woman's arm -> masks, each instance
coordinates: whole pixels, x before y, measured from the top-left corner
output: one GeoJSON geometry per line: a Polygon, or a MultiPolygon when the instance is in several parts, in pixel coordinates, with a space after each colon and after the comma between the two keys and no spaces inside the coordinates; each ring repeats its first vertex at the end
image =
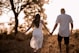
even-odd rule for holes
{"type": "Polygon", "coordinates": [[[54,27],[51,33],[50,34],[51,36],[53,32],[54,32],[58,25],[58,24],[57,22],[54,26],[54,27]]]}
{"type": "Polygon", "coordinates": [[[42,20],[42,23],[45,28],[48,32],[49,33],[50,33],[44,22],[42,20]]]}
{"type": "Polygon", "coordinates": [[[33,21],[31,25],[25,32],[26,32],[32,27],[33,23],[33,21]]]}

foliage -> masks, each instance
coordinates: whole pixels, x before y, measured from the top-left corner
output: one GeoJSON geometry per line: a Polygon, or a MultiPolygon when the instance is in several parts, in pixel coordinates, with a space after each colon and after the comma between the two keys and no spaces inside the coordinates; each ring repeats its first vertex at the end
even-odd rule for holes
{"type": "MultiPolygon", "coordinates": [[[[9,11],[13,10],[15,17],[15,26],[17,30],[19,28],[17,27],[22,27],[19,29],[24,28],[22,26],[26,27],[25,28],[29,26],[30,26],[31,23],[33,19],[35,14],[38,13],[42,14],[41,15],[41,17],[45,22],[46,24],[46,19],[47,17],[45,13],[44,12],[45,10],[41,7],[45,4],[42,2],[40,1],[42,0],[12,0],[14,1],[10,0],[0,0],[0,5],[1,3],[0,8],[5,8],[9,9],[9,11]],[[18,18],[19,20],[18,15],[19,15],[21,11],[25,11],[24,12],[26,16],[24,17],[25,23],[23,23],[23,24],[19,26],[18,24],[18,18]],[[27,24],[27,26],[23,26],[25,25],[26,22],[27,24]],[[11,1],[11,2],[10,3],[10,1],[11,1]],[[12,5],[12,3],[13,3],[13,4],[12,5]],[[11,10],[11,8],[12,8],[12,9],[11,10]],[[14,13],[14,11],[15,11],[15,12],[14,13]]],[[[6,11],[7,13],[9,12],[7,11],[6,11]]],[[[15,29],[15,31],[16,31],[16,30],[15,29]]],[[[23,30],[22,29],[22,31],[23,31],[23,30]]]]}

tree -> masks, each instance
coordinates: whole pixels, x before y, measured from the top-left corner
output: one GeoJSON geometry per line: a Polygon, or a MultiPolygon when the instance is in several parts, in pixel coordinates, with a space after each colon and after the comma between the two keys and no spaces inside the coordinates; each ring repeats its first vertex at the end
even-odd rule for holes
{"type": "Polygon", "coordinates": [[[15,9],[14,5],[13,0],[10,0],[11,8],[13,10],[15,17],[15,36],[17,34],[18,30],[17,31],[18,23],[18,18],[17,18],[19,13],[15,11],[15,9]]]}
{"type": "Polygon", "coordinates": [[[23,12],[27,15],[25,17],[27,23],[28,21],[28,26],[29,24],[28,20],[30,20],[31,23],[33,16],[34,18],[35,13],[39,12],[42,16],[42,17],[45,21],[46,17],[46,14],[45,16],[44,9],[42,7],[44,4],[44,2],[41,2],[44,0],[0,0],[0,4],[2,4],[0,6],[2,6],[6,8],[8,8],[13,11],[15,18],[15,36],[17,34],[18,30],[18,16],[23,9],[25,11],[23,12]],[[32,17],[31,18],[31,19],[28,18],[32,17]],[[29,13],[28,11],[29,9],[29,13]],[[30,13],[30,11],[31,11],[31,12],[30,13]],[[31,16],[30,17],[30,15],[31,15],[31,16]]]}
{"type": "MultiPolygon", "coordinates": [[[[47,24],[46,20],[47,16],[44,12],[46,10],[42,8],[44,4],[42,1],[42,4],[40,0],[31,0],[33,1],[29,3],[29,6],[28,4],[24,10],[25,15],[26,13],[25,19],[28,24],[27,27],[28,29],[28,25],[29,27],[31,23],[34,18],[34,16],[36,13],[40,13],[41,15],[42,20],[43,19],[46,24],[47,24]]],[[[44,30],[45,32],[45,29],[44,30]]]]}

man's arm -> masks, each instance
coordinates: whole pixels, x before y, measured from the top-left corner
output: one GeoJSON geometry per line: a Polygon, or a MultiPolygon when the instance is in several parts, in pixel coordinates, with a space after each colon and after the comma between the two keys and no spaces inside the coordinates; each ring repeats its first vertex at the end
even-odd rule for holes
{"type": "Polygon", "coordinates": [[[53,32],[54,32],[58,25],[58,24],[57,22],[54,26],[54,27],[51,33],[50,32],[51,36],[53,32]]]}
{"type": "Polygon", "coordinates": [[[71,35],[72,33],[73,27],[73,23],[71,23],[71,35]]]}

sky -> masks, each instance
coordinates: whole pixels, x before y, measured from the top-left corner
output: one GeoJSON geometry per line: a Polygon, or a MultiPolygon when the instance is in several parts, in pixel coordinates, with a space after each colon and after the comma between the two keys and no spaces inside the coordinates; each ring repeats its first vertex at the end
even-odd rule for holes
{"type": "MultiPolygon", "coordinates": [[[[66,11],[66,14],[68,14],[71,15],[72,18],[73,19],[73,24],[74,24],[74,31],[75,29],[79,29],[79,25],[78,22],[79,22],[79,0],[49,0],[49,4],[44,4],[43,8],[45,9],[45,12],[47,14],[47,23],[49,24],[47,26],[50,31],[51,32],[55,24],[55,22],[58,15],[60,14],[60,10],[61,8],[65,8],[66,11]]],[[[0,22],[8,22],[9,19],[11,19],[9,18],[9,19],[5,19],[5,17],[14,17],[14,16],[12,16],[13,14],[12,14],[12,11],[9,12],[8,14],[5,11],[4,14],[2,16],[0,16],[0,22]],[[1,17],[3,17],[1,18],[1,17]]],[[[19,22],[23,23],[24,22],[24,20],[22,20],[22,17],[24,17],[25,15],[21,13],[21,15],[19,16],[20,17],[19,22]]],[[[57,29],[55,30],[54,34],[57,34],[58,32],[59,27],[57,27],[57,29]]],[[[5,10],[5,9],[4,9],[5,10]]]]}
{"type": "MultiPolygon", "coordinates": [[[[45,12],[47,15],[47,20],[48,24],[47,27],[49,28],[50,32],[51,32],[55,24],[56,19],[59,14],[60,14],[60,10],[61,8],[65,8],[66,12],[66,14],[72,15],[71,16],[73,20],[74,27],[74,31],[75,29],[79,29],[79,23],[78,25],[79,19],[79,0],[49,0],[49,4],[46,4],[42,7],[45,8],[45,12]]],[[[54,33],[54,34],[58,33],[58,26],[57,28],[54,33]]]]}

